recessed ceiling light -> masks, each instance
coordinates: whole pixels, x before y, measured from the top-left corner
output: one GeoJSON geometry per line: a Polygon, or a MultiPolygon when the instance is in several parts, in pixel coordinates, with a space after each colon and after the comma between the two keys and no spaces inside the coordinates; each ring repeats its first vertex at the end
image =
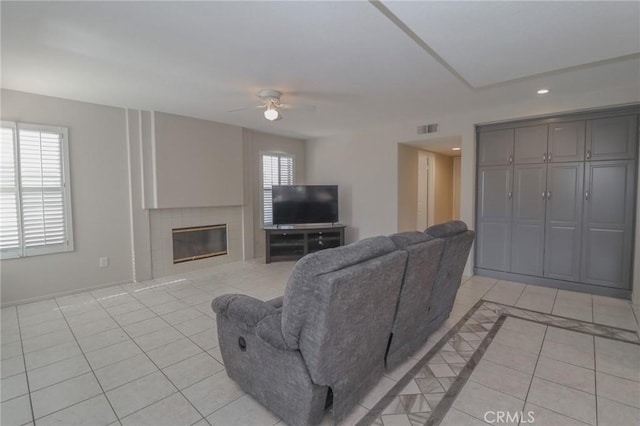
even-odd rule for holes
{"type": "Polygon", "coordinates": [[[459,151],[462,149],[459,147],[455,147],[451,149],[454,151],[459,151]]]}
{"type": "Polygon", "coordinates": [[[541,90],[537,90],[537,94],[545,94],[549,93],[549,89],[539,89],[541,90]]]}

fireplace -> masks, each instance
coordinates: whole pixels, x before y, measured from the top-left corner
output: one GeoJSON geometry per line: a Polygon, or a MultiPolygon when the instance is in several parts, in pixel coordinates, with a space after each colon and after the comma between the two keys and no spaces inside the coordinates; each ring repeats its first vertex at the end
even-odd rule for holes
{"type": "Polygon", "coordinates": [[[229,254],[227,253],[227,224],[222,224],[218,225],[202,226],[172,229],[173,251],[173,262],[174,264],[229,254]]]}

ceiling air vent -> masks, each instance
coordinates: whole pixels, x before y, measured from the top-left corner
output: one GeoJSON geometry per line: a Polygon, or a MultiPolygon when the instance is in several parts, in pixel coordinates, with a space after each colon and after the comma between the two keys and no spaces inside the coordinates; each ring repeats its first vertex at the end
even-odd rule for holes
{"type": "Polygon", "coordinates": [[[437,133],[438,131],[438,125],[439,124],[435,123],[434,124],[422,125],[417,127],[417,133],[418,135],[427,134],[437,133]]]}

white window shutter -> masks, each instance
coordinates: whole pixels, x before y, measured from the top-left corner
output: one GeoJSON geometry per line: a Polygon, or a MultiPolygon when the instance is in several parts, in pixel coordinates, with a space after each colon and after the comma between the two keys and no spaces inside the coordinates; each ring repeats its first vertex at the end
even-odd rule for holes
{"type": "Polygon", "coordinates": [[[273,224],[272,194],[272,185],[294,185],[294,160],[292,155],[275,154],[262,154],[262,177],[263,199],[263,224],[273,224]]]}
{"type": "Polygon", "coordinates": [[[58,133],[19,129],[20,153],[20,166],[21,184],[23,188],[33,187],[37,188],[50,187],[62,187],[62,135],[58,133]]]}
{"type": "Polygon", "coordinates": [[[20,248],[20,239],[18,218],[17,216],[18,208],[17,197],[15,193],[2,191],[0,194],[0,250],[15,250],[20,248]]]}
{"type": "Polygon", "coordinates": [[[20,248],[20,242],[18,204],[18,188],[16,184],[16,154],[15,127],[7,123],[3,123],[0,129],[0,251],[5,252],[17,252],[20,248]]]}
{"type": "Polygon", "coordinates": [[[29,249],[49,246],[66,244],[65,229],[64,186],[63,177],[62,136],[61,132],[53,132],[25,129],[19,129],[20,177],[22,188],[22,206],[24,242],[25,255],[29,249]]]}
{"type": "Polygon", "coordinates": [[[15,188],[16,186],[15,151],[15,129],[11,127],[1,127],[0,131],[0,186],[3,188],[15,188]]]}
{"type": "Polygon", "coordinates": [[[1,130],[2,142],[2,157],[0,161],[0,245],[3,258],[34,255],[73,250],[70,208],[70,190],[65,180],[68,176],[68,159],[66,143],[66,129],[46,126],[8,123],[3,122],[1,130]]]}

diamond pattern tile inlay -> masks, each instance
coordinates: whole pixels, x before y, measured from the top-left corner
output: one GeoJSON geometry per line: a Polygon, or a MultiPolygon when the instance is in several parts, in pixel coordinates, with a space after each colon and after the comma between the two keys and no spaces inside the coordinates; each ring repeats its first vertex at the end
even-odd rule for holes
{"type": "Polygon", "coordinates": [[[640,340],[637,334],[632,331],[527,310],[503,305],[494,302],[480,301],[465,317],[433,347],[439,349],[435,352],[431,351],[421,360],[416,363],[423,367],[411,369],[405,378],[410,375],[422,394],[403,393],[403,389],[415,390],[415,386],[405,386],[399,390],[393,388],[357,425],[383,425],[384,416],[405,415],[412,426],[434,426],[439,424],[476,366],[506,317],[514,317],[545,325],[562,328],[572,331],[639,344],[640,340]]]}

